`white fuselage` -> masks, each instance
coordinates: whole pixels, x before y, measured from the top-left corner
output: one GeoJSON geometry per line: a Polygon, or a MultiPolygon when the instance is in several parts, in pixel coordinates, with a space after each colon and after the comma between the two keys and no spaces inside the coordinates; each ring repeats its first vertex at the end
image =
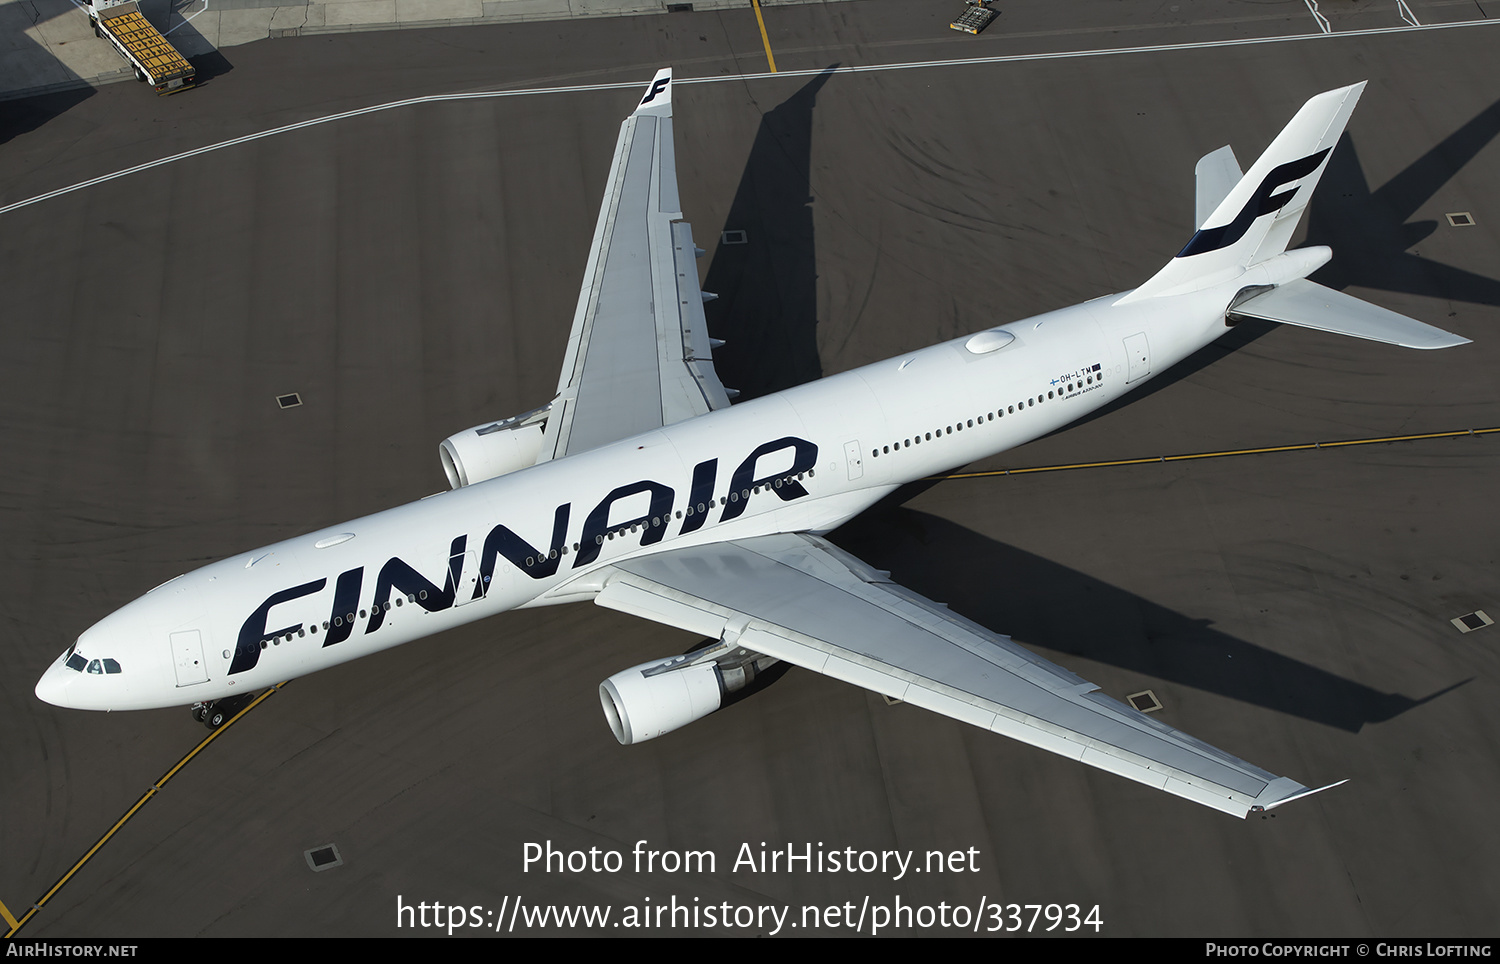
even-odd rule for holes
{"type": "Polygon", "coordinates": [[[90,709],[144,709],[213,700],[261,688],[507,610],[593,598],[612,563],[628,556],[769,533],[832,530],[901,485],[1020,445],[1079,419],[1223,334],[1224,310],[1240,284],[1232,281],[1200,292],[1117,305],[1113,296],[991,329],[1014,337],[1001,347],[983,350],[1006,336],[987,333],[947,342],[240,555],[179,576],[93,625],[50,667],[36,687],[39,698],[58,705],[90,709]]]}

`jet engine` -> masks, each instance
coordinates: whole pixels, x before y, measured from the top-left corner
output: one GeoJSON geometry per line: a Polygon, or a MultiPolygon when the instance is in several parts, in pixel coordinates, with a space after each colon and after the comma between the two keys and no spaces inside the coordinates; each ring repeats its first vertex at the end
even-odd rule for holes
{"type": "Polygon", "coordinates": [[[726,705],[725,696],[742,690],[778,660],[774,658],[722,643],[707,650],[639,665],[611,676],[599,688],[600,701],[607,720],[617,740],[623,745],[645,742],[705,717],[726,705]],[[712,657],[716,653],[723,654],[716,660],[712,657]]]}
{"type": "Polygon", "coordinates": [[[452,489],[491,479],[535,464],[541,449],[548,407],[540,409],[497,422],[476,426],[445,439],[440,445],[440,460],[452,489]]]}

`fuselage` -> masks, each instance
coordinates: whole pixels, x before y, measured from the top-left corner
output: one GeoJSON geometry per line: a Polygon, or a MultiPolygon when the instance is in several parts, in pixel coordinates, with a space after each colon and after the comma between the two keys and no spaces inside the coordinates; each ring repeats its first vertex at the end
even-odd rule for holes
{"type": "Polygon", "coordinates": [[[591,599],[620,558],[679,547],[778,532],[827,532],[903,484],[1003,451],[1062,427],[1123,394],[1224,333],[1224,308],[1239,286],[1229,283],[1190,294],[1117,305],[1118,295],[1055,311],[907,354],[239,555],[177,577],[93,625],[48,669],[35,689],[39,698],[64,707],[107,710],[142,709],[202,702],[248,692],[511,609],[591,599]]]}

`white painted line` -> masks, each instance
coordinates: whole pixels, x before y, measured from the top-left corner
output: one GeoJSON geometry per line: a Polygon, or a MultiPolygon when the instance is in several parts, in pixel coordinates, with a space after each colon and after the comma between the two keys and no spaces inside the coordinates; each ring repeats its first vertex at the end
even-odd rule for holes
{"type": "Polygon", "coordinates": [[[1305,4],[1317,22],[1323,34],[1332,34],[1331,25],[1327,18],[1319,12],[1317,0],[1304,0],[1305,4]]]}
{"type": "MultiPolygon", "coordinates": [[[[674,79],[678,85],[689,85],[817,76],[825,73],[846,74],[1013,63],[1211,49],[1316,40],[1374,36],[1386,34],[1453,29],[1500,24],[1500,19],[1347,31],[1339,34],[1312,34],[1114,48],[853,66],[674,79]]],[[[642,81],[433,95],[402,100],[344,112],[254,133],[119,170],[0,207],[0,215],[37,203],[133,174],[234,146],[342,120],[420,104],[567,93],[640,89],[642,81]]]]}

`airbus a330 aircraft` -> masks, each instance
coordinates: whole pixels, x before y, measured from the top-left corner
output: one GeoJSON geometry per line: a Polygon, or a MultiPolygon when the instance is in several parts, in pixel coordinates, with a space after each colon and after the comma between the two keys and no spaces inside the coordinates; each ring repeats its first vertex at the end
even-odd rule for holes
{"type": "Polygon", "coordinates": [[[651,739],[714,712],[722,700],[779,660],[801,666],[1017,739],[1235,815],[1267,809],[1314,792],[1194,739],[1103,695],[1087,681],[897,584],[821,538],[901,485],[1023,444],[1092,412],[1211,342],[1238,318],[1260,318],[1416,348],[1452,347],[1467,340],[1304,280],[1332,256],[1328,248],[1285,249],[1364,85],[1330,91],[1310,99],[1245,175],[1227,146],[1204,157],[1197,167],[1197,230],[1183,251],[1138,289],[1020,321],[733,406],[713,367],[691,232],[679,210],[671,121],[672,76],[663,69],[622,125],[555,399],[535,411],[464,431],[441,443],[451,492],[242,554],[173,579],[87,629],[42,676],[36,695],[59,706],[112,711],[204,703],[212,724],[223,700],[511,609],[586,600],[716,640],[706,648],[624,670],[599,686],[605,716],[622,744],[651,739]]]}

